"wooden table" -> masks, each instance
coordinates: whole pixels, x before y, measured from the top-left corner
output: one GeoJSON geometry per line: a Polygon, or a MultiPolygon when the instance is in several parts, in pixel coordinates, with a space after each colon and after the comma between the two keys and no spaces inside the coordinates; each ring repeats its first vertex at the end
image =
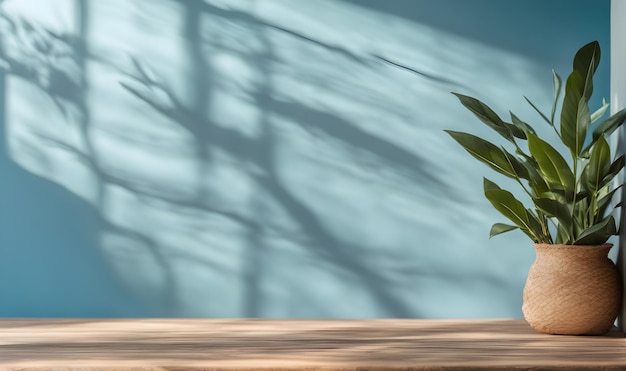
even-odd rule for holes
{"type": "Polygon", "coordinates": [[[626,339],[617,330],[603,337],[539,335],[521,320],[420,320],[398,319],[362,320],[258,320],[224,319],[0,319],[0,370],[131,370],[135,371],[150,370],[289,370],[359,371],[378,370],[510,370],[514,369],[539,370],[626,370],[626,339]]]}

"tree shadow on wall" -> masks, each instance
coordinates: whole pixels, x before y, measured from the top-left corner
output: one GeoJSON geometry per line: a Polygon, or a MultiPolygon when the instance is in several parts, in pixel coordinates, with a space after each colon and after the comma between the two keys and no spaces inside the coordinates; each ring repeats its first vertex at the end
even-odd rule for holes
{"type": "MultiPolygon", "coordinates": [[[[280,101],[274,98],[276,88],[272,82],[273,65],[278,58],[274,51],[275,46],[266,37],[268,30],[282,32],[301,42],[312,43],[353,63],[368,65],[381,64],[372,56],[360,56],[335,46],[328,45],[284,28],[266,23],[246,13],[221,9],[199,2],[182,2],[187,9],[186,25],[200,24],[196,17],[206,14],[208,23],[216,16],[236,23],[254,32],[263,48],[255,53],[244,54],[225,45],[209,45],[210,50],[229,52],[253,61],[261,76],[253,90],[244,92],[254,105],[261,108],[260,131],[256,137],[245,136],[238,130],[215,121],[205,99],[198,99],[200,107],[186,107],[164,82],[153,79],[141,62],[135,60],[134,65],[137,70],[131,83],[121,83],[128,91],[193,135],[198,153],[211,153],[206,148],[217,148],[248,164],[252,164],[255,170],[252,175],[260,197],[267,194],[281,206],[304,234],[299,243],[325,261],[358,278],[388,315],[396,317],[412,317],[416,313],[399,298],[390,293],[388,273],[381,273],[377,267],[357,257],[360,248],[359,244],[347,243],[334,236],[307,203],[299,198],[281,178],[276,147],[280,145],[280,130],[269,117],[276,115],[319,136],[329,137],[341,147],[358,149],[377,158],[377,168],[389,167],[402,173],[414,184],[444,191],[446,186],[431,169],[435,167],[430,159],[422,157],[395,144],[369,133],[346,119],[300,103],[280,101]]],[[[247,222],[249,227],[248,256],[249,256],[247,293],[248,303],[246,313],[254,317],[259,313],[258,284],[264,271],[261,256],[268,248],[260,237],[268,227],[261,222],[256,224],[247,222]]],[[[201,45],[199,33],[189,32],[193,27],[186,27],[191,56],[208,46],[206,41],[201,45]]],[[[194,73],[200,80],[210,78],[211,73],[207,62],[198,62],[194,73]]],[[[193,57],[194,62],[212,58],[209,52],[201,57],[193,57]]],[[[255,215],[245,220],[263,221],[263,215],[255,215]]],[[[203,205],[202,199],[198,198],[189,204],[203,205]]]]}
{"type": "MultiPolygon", "coordinates": [[[[85,73],[86,58],[98,59],[91,51],[87,36],[90,16],[86,1],[76,1],[80,16],[80,34],[76,36],[57,35],[48,31],[43,43],[33,38],[35,57],[5,57],[6,69],[12,74],[35,84],[53,101],[67,119],[79,124],[80,146],[42,132],[36,136],[47,146],[73,155],[73,159],[92,172],[96,180],[94,206],[99,212],[103,234],[115,235],[131,244],[143,245],[165,277],[158,294],[168,316],[180,313],[177,305],[180,274],[173,270],[169,242],[148,230],[110,218],[105,212],[113,201],[112,189],[131,195],[137,204],[148,208],[156,206],[174,219],[185,220],[190,213],[222,219],[234,226],[244,246],[244,317],[264,316],[265,289],[262,284],[274,246],[267,236],[276,235],[319,260],[338,277],[358,282],[385,317],[412,317],[420,315],[405,299],[393,293],[392,283],[398,280],[393,271],[384,271],[374,262],[384,251],[364,247],[358,239],[337,235],[337,231],[329,227],[332,211],[323,214],[284,177],[285,126],[276,122],[276,116],[297,130],[319,140],[341,152],[356,154],[349,158],[358,174],[391,171],[408,186],[428,187],[438,197],[446,194],[446,184],[436,175],[434,159],[420,155],[359,125],[346,117],[302,101],[277,98],[280,89],[275,78],[276,71],[281,68],[275,44],[268,35],[277,33],[301,43],[320,48],[333,57],[361,68],[377,68],[390,61],[373,54],[359,54],[262,20],[249,13],[221,8],[198,1],[179,1],[184,27],[185,47],[193,78],[187,83],[191,97],[180,97],[168,83],[173,77],[152,72],[140,54],[132,57],[131,68],[122,72],[127,76],[119,82],[126,92],[191,137],[195,179],[186,192],[163,192],[155,180],[139,180],[112,172],[102,163],[104,155],[93,142],[97,132],[85,96],[92,88],[85,73]],[[242,99],[260,110],[255,123],[258,129],[253,136],[220,120],[213,98],[219,89],[217,72],[213,68],[212,54],[224,51],[251,62],[257,74],[256,84],[239,89],[242,99]],[[254,190],[245,208],[229,204],[212,193],[217,188],[229,188],[230,184],[213,185],[210,179],[216,168],[224,166],[224,155],[247,176],[254,190]],[[207,37],[205,25],[212,22],[227,22],[243,29],[260,47],[246,52],[207,37]],[[266,217],[266,212],[274,208],[280,209],[289,219],[288,227],[266,217]],[[68,67],[58,63],[55,44],[70,45],[62,54],[68,67]],[[359,157],[364,154],[370,159],[366,168],[359,164],[359,157]],[[48,71],[48,79],[42,79],[41,71],[48,71]]],[[[200,223],[187,223],[185,231],[202,243],[207,226],[200,223]]],[[[207,269],[224,270],[224,274],[236,274],[219,264],[219,260],[201,260],[207,269]]],[[[39,29],[22,21],[8,20],[12,27],[39,29]]],[[[198,260],[197,255],[177,252],[177,259],[198,260]]],[[[358,183],[357,175],[344,174],[352,183],[358,183]]],[[[319,87],[325,86],[325,81],[319,81],[319,87]]],[[[417,73],[422,78],[430,77],[417,73]]]]}
{"type": "MultiPolygon", "coordinates": [[[[19,291],[19,300],[3,308],[5,315],[30,316],[56,316],[77,315],[88,316],[119,315],[123,310],[126,316],[156,314],[148,308],[135,302],[102,264],[102,254],[88,245],[98,237],[92,233],[92,216],[98,216],[97,228],[108,225],[100,213],[77,215],[79,203],[68,202],[64,195],[49,187],[48,183],[32,181],[10,167],[5,175],[8,186],[5,197],[12,197],[15,187],[25,192],[39,192],[36,196],[22,202],[29,194],[20,192],[17,200],[12,199],[4,206],[15,205],[19,207],[4,226],[8,232],[2,236],[5,243],[11,242],[14,253],[8,248],[5,255],[15,263],[28,256],[36,273],[13,266],[4,272],[10,278],[20,281],[13,289],[19,291]],[[72,226],[58,225],[48,219],[53,213],[57,219],[68,217],[67,224],[75,217],[82,219],[72,226]],[[60,207],[60,210],[40,210],[30,217],[33,199],[43,202],[36,207],[60,207]],[[68,259],[64,263],[70,265],[78,261],[92,265],[88,267],[59,267],[64,256],[68,259]],[[65,304],[48,300],[56,295],[64,297],[65,304]],[[73,228],[85,228],[69,236],[67,231],[73,228]],[[113,301],[123,303],[116,308],[108,304],[113,301]],[[44,279],[45,291],[38,291],[44,279]],[[23,271],[29,272],[24,278],[18,273],[23,271]],[[22,235],[26,229],[31,233],[27,236],[22,235]],[[20,222],[27,225],[11,225],[20,222]],[[93,294],[94,290],[100,291],[98,295],[93,294]],[[79,312],[86,309],[93,312],[79,312]]],[[[13,90],[8,90],[7,80],[26,82],[48,98],[60,115],[68,122],[86,124],[87,109],[83,97],[86,90],[83,85],[84,73],[80,60],[87,57],[79,51],[81,40],[75,34],[53,31],[21,17],[12,17],[0,10],[0,67],[2,98],[0,109],[1,149],[12,157],[38,164],[36,173],[46,179],[56,181],[47,175],[60,165],[46,151],[50,148],[57,148],[74,156],[73,160],[97,170],[95,160],[84,151],[47,134],[55,129],[53,120],[48,120],[46,107],[39,107],[35,102],[10,100],[13,106],[5,106],[13,90]],[[23,117],[15,117],[15,113],[25,108],[31,112],[40,113],[42,131],[35,128],[22,129],[27,120],[23,117]],[[16,132],[27,133],[38,141],[31,141],[22,135],[15,136],[16,132]],[[7,121],[14,118],[12,133],[8,132],[7,121]],[[3,139],[13,134],[13,138],[3,139]]],[[[116,226],[121,233],[135,235],[131,230],[116,226]]],[[[9,289],[4,298],[9,301],[12,293],[9,289]]]]}
{"type": "MultiPolygon", "coordinates": [[[[43,177],[67,186],[72,179],[60,179],[50,176],[55,169],[63,166],[50,156],[50,150],[66,153],[71,156],[68,160],[81,164],[92,172],[96,179],[97,195],[92,206],[97,210],[99,230],[125,237],[140,245],[147,246],[167,278],[169,289],[174,287],[173,276],[166,262],[155,247],[157,244],[149,234],[136,231],[130,226],[117,224],[106,218],[102,211],[106,206],[105,184],[115,184],[116,180],[112,178],[101,168],[96,151],[93,146],[90,133],[91,127],[89,108],[86,103],[85,96],[88,91],[85,73],[85,63],[88,58],[84,33],[88,26],[87,14],[81,14],[78,18],[79,35],[51,30],[21,17],[12,17],[0,11],[1,39],[0,65],[5,75],[27,82],[49,99],[65,121],[65,125],[75,125],[80,133],[82,146],[78,146],[65,138],[50,134],[56,131],[49,126],[59,123],[47,115],[52,113],[44,107],[37,107],[37,112],[41,112],[41,129],[29,128],[30,139],[15,140],[13,152],[8,154],[19,163],[25,159],[30,163],[37,163],[36,167],[27,169],[43,177]]],[[[167,308],[172,300],[168,293],[173,290],[163,290],[166,294],[159,300],[162,306],[167,308]]],[[[143,316],[158,315],[159,311],[154,311],[145,306],[140,310],[143,316]]],[[[85,1],[77,0],[75,4],[80,13],[86,13],[85,1]]],[[[16,126],[25,125],[27,121],[20,121],[21,117],[14,117],[16,126]]],[[[116,313],[117,309],[109,307],[108,312],[116,313]]],[[[5,100],[12,91],[5,91],[5,100]]],[[[35,107],[34,102],[23,102],[29,105],[35,107]]],[[[174,313],[171,309],[165,309],[165,313],[174,313]]],[[[129,312],[125,315],[138,315],[129,312]]]]}

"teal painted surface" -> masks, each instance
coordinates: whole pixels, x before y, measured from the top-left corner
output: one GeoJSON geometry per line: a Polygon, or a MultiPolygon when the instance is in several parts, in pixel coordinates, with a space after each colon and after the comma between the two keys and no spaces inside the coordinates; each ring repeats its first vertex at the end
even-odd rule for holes
{"type": "Polygon", "coordinates": [[[362,317],[521,317],[521,290],[534,253],[523,235],[514,233],[487,240],[490,224],[503,221],[481,196],[483,174],[506,184],[460,150],[441,130],[450,129],[492,135],[458,105],[450,90],[478,96],[504,116],[509,109],[540,127],[540,121],[524,102],[523,94],[547,107],[551,94],[551,68],[567,76],[574,51],[587,42],[597,38],[605,50],[596,83],[596,103],[608,95],[609,1],[367,1],[287,1],[61,0],[6,0],[1,3],[3,63],[2,94],[3,153],[0,159],[0,316],[45,317],[91,317],[156,316],[357,318],[362,317]]]}

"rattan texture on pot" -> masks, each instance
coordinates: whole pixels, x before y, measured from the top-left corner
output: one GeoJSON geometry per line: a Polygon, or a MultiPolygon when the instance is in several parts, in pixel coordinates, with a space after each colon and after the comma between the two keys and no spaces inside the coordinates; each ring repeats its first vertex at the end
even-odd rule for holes
{"type": "Polygon", "coordinates": [[[615,264],[607,257],[612,244],[588,246],[535,244],[537,256],[530,269],[524,291],[524,301],[522,309],[525,318],[532,327],[543,333],[571,335],[595,335],[607,333],[612,327],[620,307],[622,288],[621,278],[615,264]]]}

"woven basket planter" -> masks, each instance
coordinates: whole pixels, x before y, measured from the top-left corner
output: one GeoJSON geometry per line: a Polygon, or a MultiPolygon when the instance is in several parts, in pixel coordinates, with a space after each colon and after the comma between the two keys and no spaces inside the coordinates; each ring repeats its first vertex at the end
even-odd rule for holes
{"type": "Polygon", "coordinates": [[[609,332],[620,309],[622,289],[621,277],[615,265],[607,256],[612,244],[591,246],[535,244],[536,259],[530,268],[523,295],[524,300],[522,310],[527,321],[533,328],[542,333],[570,335],[598,335],[609,332]]]}

